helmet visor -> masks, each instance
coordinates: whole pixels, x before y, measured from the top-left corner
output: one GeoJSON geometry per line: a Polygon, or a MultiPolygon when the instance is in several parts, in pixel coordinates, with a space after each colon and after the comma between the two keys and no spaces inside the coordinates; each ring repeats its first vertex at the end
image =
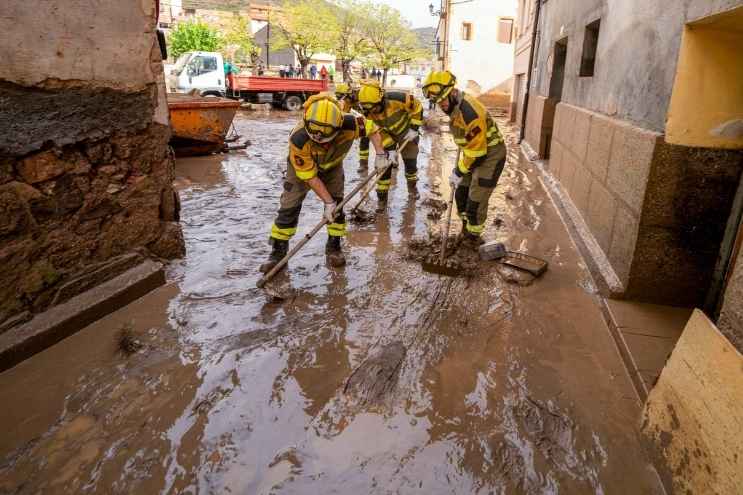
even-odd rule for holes
{"type": "Polygon", "coordinates": [[[432,83],[423,87],[422,91],[425,97],[434,103],[438,103],[446,94],[446,90],[452,86],[446,86],[439,83],[432,83]]]}
{"type": "Polygon", "coordinates": [[[310,137],[316,142],[325,143],[334,139],[340,131],[340,129],[326,123],[311,120],[305,123],[305,127],[310,137]]]}

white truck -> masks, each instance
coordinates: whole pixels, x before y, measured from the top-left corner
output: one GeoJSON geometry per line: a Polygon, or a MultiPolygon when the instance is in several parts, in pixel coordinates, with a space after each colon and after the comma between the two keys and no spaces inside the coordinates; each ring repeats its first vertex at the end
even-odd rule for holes
{"type": "Polygon", "coordinates": [[[169,91],[183,93],[189,92],[197,88],[202,96],[225,96],[226,88],[223,57],[220,53],[195,51],[183,53],[170,68],[166,75],[166,81],[169,91]]]}

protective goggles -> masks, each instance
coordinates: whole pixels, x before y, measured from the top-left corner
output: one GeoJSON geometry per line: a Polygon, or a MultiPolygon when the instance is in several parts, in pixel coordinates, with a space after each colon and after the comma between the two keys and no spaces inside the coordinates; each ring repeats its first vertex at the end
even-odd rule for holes
{"type": "Polygon", "coordinates": [[[443,99],[446,95],[448,90],[453,86],[449,85],[443,85],[439,83],[432,83],[421,88],[424,96],[432,102],[437,103],[443,99]]]}
{"type": "Polygon", "coordinates": [[[360,105],[362,109],[365,113],[371,112],[372,111],[380,105],[379,101],[378,103],[361,103],[360,105]]]}
{"type": "Polygon", "coordinates": [[[325,123],[314,121],[307,121],[305,124],[305,128],[310,136],[314,141],[323,143],[331,141],[337,136],[340,131],[340,129],[325,123]]]}

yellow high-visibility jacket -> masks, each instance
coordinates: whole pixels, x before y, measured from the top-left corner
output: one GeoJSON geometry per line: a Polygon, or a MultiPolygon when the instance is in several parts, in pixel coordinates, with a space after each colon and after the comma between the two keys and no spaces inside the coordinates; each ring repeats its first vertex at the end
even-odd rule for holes
{"type": "Polygon", "coordinates": [[[343,118],[342,128],[336,137],[328,143],[318,143],[312,140],[304,127],[303,122],[299,122],[292,131],[289,138],[289,149],[288,162],[293,167],[298,178],[305,181],[315,177],[319,170],[328,170],[342,163],[352,146],[354,139],[372,134],[378,130],[372,122],[360,116],[345,114],[343,118]]]}
{"type": "Polygon", "coordinates": [[[458,103],[450,116],[450,127],[455,142],[462,150],[462,157],[458,165],[459,172],[463,174],[469,173],[473,165],[477,159],[486,155],[489,148],[503,145],[503,138],[495,122],[481,103],[474,97],[462,92],[458,103]]]}
{"type": "Polygon", "coordinates": [[[416,129],[421,126],[423,122],[422,118],[423,108],[420,102],[413,96],[401,91],[389,91],[385,93],[384,106],[382,112],[369,114],[367,118],[371,120],[380,128],[384,149],[392,149],[397,143],[401,142],[404,136],[410,128],[416,129]]]}

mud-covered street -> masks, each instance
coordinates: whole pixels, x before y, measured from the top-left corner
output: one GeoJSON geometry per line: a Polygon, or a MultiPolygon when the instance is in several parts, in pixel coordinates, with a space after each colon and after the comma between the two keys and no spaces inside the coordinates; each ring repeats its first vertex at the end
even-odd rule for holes
{"type": "MultiPolygon", "coordinates": [[[[429,131],[421,138],[419,197],[409,196],[399,169],[387,210],[366,226],[349,223],[345,268],[331,268],[325,263],[325,231],[316,236],[272,284],[289,297],[281,303],[255,287],[259,266],[270,250],[267,240],[282,185],[288,134],[299,116],[286,112],[241,112],[235,122],[238,132],[252,143],[247,149],[228,154],[178,160],[176,172],[187,255],[170,266],[165,286],[0,375],[0,420],[6,429],[0,437],[0,494],[87,493],[391,494],[424,493],[645,494],[662,493],[654,470],[646,459],[637,434],[640,405],[596,302],[592,281],[532,166],[519,164],[515,135],[502,119],[498,121],[509,142],[509,161],[492,199],[485,238],[548,260],[548,273],[533,281],[490,262],[472,278],[439,276],[424,272],[407,250],[407,241],[439,231],[439,222],[429,200],[448,197],[447,178],[457,152],[448,133],[429,131]]],[[[311,193],[305,201],[295,242],[320,219],[322,205],[311,193]]],[[[360,179],[356,146],[345,162],[347,193],[360,179]]]]}

